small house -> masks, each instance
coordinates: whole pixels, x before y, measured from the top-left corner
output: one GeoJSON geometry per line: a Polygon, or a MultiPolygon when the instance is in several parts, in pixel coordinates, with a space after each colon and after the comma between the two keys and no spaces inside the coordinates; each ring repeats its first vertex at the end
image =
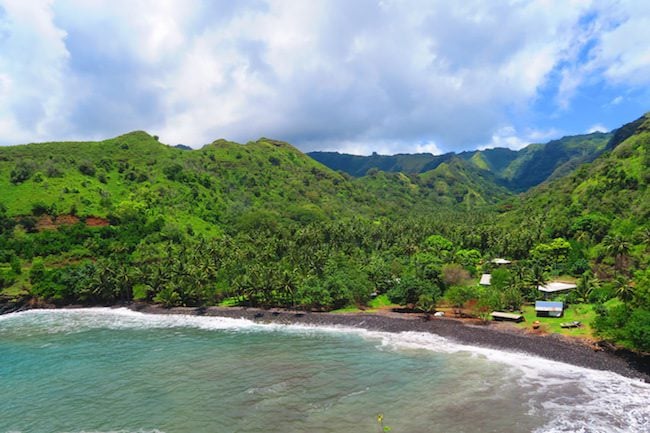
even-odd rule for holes
{"type": "Polygon", "coordinates": [[[563,316],[563,312],[564,306],[563,302],[541,301],[536,301],[535,304],[536,317],[554,317],[558,318],[563,316]]]}
{"type": "Polygon", "coordinates": [[[538,285],[538,290],[539,290],[545,293],[554,293],[567,291],[577,288],[576,284],[560,282],[551,282],[544,285],[538,285]]]}
{"type": "Polygon", "coordinates": [[[491,283],[491,274],[482,274],[481,279],[480,277],[479,285],[484,286],[489,286],[491,283]]]}
{"type": "Polygon", "coordinates": [[[491,263],[498,265],[507,265],[512,263],[510,262],[512,261],[501,258],[496,258],[490,261],[493,262],[491,263]]]}

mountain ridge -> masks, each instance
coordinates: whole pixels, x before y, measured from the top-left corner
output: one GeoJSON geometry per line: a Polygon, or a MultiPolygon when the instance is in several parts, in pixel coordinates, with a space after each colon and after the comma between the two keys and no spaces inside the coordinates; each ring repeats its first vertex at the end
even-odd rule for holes
{"type": "Polygon", "coordinates": [[[495,148],[482,150],[466,151],[458,153],[450,152],[440,155],[435,155],[426,153],[418,154],[379,155],[361,156],[343,154],[336,152],[309,152],[306,154],[335,170],[344,171],[353,176],[362,177],[371,167],[387,171],[401,171],[407,174],[423,173],[434,169],[439,165],[456,157],[469,161],[476,169],[493,173],[498,184],[514,192],[524,191],[549,179],[564,175],[583,163],[592,161],[608,147],[617,130],[609,133],[598,132],[564,137],[544,143],[533,143],[517,151],[506,148],[495,148]]]}

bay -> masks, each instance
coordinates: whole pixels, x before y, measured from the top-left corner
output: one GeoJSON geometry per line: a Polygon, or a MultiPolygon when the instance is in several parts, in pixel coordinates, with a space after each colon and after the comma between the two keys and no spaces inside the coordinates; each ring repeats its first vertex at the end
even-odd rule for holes
{"type": "Polygon", "coordinates": [[[123,309],[82,309],[74,310],[37,310],[0,316],[0,432],[380,432],[377,416],[383,414],[383,425],[400,432],[645,432],[650,424],[650,385],[612,373],[585,369],[522,354],[461,345],[434,335],[418,333],[391,334],[357,329],[258,324],[242,319],[172,315],[146,315],[123,309]]]}

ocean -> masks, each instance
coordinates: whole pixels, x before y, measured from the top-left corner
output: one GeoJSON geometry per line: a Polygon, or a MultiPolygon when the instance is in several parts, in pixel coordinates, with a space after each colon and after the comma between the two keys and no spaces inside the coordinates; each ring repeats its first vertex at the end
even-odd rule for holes
{"type": "Polygon", "coordinates": [[[650,384],[608,372],[585,369],[519,353],[462,345],[436,335],[410,332],[396,334],[347,328],[260,324],[241,319],[171,315],[147,315],[124,309],[95,308],[72,310],[34,310],[0,316],[0,432],[338,432],[540,432],[650,432],[650,384]]]}

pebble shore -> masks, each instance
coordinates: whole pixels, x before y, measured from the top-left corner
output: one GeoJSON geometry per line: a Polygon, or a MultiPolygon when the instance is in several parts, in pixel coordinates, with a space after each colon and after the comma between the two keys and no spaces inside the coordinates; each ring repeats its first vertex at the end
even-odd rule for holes
{"type": "Polygon", "coordinates": [[[597,350],[592,346],[557,335],[537,335],[500,329],[489,325],[469,325],[461,321],[448,318],[432,318],[427,321],[424,317],[412,316],[397,317],[370,313],[350,314],[340,314],[231,307],[217,307],[195,308],[181,307],[168,309],[148,304],[134,304],[129,306],[132,310],[150,314],[182,314],[241,318],[263,323],[295,324],[354,327],[370,330],[396,333],[403,332],[427,332],[439,335],[463,344],[493,348],[503,350],[528,353],[542,358],[597,370],[611,371],[627,377],[642,379],[650,384],[650,357],[625,351],[597,350]]]}

